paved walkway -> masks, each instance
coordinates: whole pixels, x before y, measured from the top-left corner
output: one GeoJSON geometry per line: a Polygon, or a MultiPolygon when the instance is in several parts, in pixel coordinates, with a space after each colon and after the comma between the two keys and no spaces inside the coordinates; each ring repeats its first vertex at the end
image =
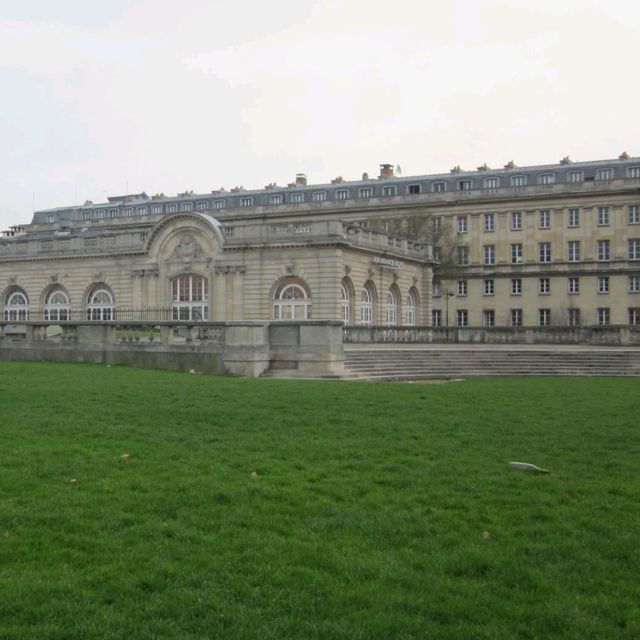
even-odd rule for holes
{"type": "Polygon", "coordinates": [[[480,351],[484,350],[493,351],[505,350],[512,351],[555,351],[559,352],[570,351],[586,352],[595,351],[599,352],[608,351],[618,352],[623,351],[631,351],[640,353],[640,345],[635,346],[627,345],[622,346],[610,345],[575,345],[553,344],[494,344],[472,343],[443,344],[437,343],[344,343],[344,350],[382,350],[441,351],[445,350],[458,351],[480,351]]]}

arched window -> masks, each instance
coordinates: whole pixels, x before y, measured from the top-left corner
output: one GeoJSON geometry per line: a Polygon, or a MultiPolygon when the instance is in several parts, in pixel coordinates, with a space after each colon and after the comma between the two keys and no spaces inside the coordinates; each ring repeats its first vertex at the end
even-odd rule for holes
{"type": "Polygon", "coordinates": [[[346,286],[343,283],[341,286],[341,319],[344,325],[348,325],[350,321],[350,298],[348,290],[346,286]]]}
{"type": "Polygon", "coordinates": [[[406,300],[405,311],[405,324],[413,327],[416,323],[417,297],[417,295],[414,289],[411,289],[408,293],[406,300]]]}
{"type": "Polygon", "coordinates": [[[396,293],[393,289],[389,289],[387,293],[386,302],[386,321],[387,325],[398,325],[398,301],[396,293]]]}
{"type": "Polygon", "coordinates": [[[361,292],[360,307],[360,325],[372,325],[373,321],[373,294],[369,285],[366,283],[361,292]]]}
{"type": "Polygon", "coordinates": [[[10,321],[24,321],[28,320],[29,314],[29,308],[27,294],[21,289],[17,288],[13,288],[8,294],[5,302],[4,319],[10,321]]]}
{"type": "Polygon", "coordinates": [[[103,285],[99,285],[92,289],[87,300],[87,319],[93,321],[109,321],[115,319],[115,313],[114,300],[110,291],[103,285]]]}
{"type": "Polygon", "coordinates": [[[172,280],[172,317],[175,320],[192,321],[204,321],[208,320],[208,279],[202,276],[190,274],[184,274],[177,277],[172,280]]]}
{"type": "Polygon", "coordinates": [[[274,302],[274,320],[306,320],[310,318],[311,305],[311,301],[302,283],[288,282],[284,282],[276,291],[274,302]]]}
{"type": "Polygon", "coordinates": [[[70,320],[70,304],[69,299],[65,291],[60,288],[53,288],[46,296],[44,310],[44,319],[52,321],[66,321],[70,320]]]}

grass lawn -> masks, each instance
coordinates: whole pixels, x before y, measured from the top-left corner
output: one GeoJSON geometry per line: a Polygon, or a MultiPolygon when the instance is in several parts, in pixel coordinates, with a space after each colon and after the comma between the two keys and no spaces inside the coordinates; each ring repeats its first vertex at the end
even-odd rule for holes
{"type": "Polygon", "coordinates": [[[640,639],[640,379],[487,379],[448,384],[410,384],[250,380],[114,367],[0,362],[0,639],[149,639],[450,639],[461,640],[529,638],[640,639]],[[551,470],[547,476],[507,469],[509,460],[531,462],[551,470]]]}

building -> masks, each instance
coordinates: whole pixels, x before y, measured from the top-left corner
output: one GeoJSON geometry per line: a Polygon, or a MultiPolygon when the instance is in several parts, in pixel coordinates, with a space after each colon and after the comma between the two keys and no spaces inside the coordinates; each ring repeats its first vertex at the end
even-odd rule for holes
{"type": "Polygon", "coordinates": [[[174,197],[140,194],[113,197],[104,203],[36,211],[31,224],[13,228],[0,239],[0,304],[5,321],[39,317],[62,321],[68,314],[99,321],[153,309],[177,319],[218,321],[299,319],[342,320],[348,324],[461,326],[478,327],[640,325],[640,159],[624,154],[617,159],[575,163],[566,158],[552,165],[517,167],[512,161],[495,171],[484,165],[471,172],[456,167],[444,174],[405,177],[394,174],[392,165],[381,165],[379,176],[348,182],[339,177],[327,184],[309,185],[303,173],[285,187],[271,184],[260,190],[217,190],[207,194],[181,193],[174,197]]]}

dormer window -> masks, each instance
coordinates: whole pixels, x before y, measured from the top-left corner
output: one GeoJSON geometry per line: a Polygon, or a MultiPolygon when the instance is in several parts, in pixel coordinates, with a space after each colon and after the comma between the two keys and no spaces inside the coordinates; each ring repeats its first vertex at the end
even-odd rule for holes
{"type": "Polygon", "coordinates": [[[584,180],[584,172],[582,171],[572,171],[567,173],[567,181],[570,183],[582,183],[584,180]]]}
{"type": "Polygon", "coordinates": [[[316,202],[325,201],[327,195],[326,191],[317,191],[319,192],[314,192],[312,195],[312,200],[316,202]]]}
{"type": "Polygon", "coordinates": [[[633,167],[627,167],[626,172],[626,177],[628,178],[632,178],[636,179],[640,178],[640,166],[635,166],[633,167]]]}
{"type": "Polygon", "coordinates": [[[382,189],[382,194],[384,197],[388,197],[395,196],[396,194],[396,187],[393,185],[384,185],[382,189]]]}
{"type": "Polygon", "coordinates": [[[364,187],[359,189],[359,197],[362,198],[368,198],[372,197],[373,193],[373,189],[369,187],[364,187]]]}
{"type": "Polygon", "coordinates": [[[527,176],[521,175],[519,176],[512,176],[511,179],[511,186],[514,187],[523,187],[527,185],[527,176]]]}
{"type": "Polygon", "coordinates": [[[205,211],[208,207],[208,203],[205,201],[199,201],[198,203],[197,201],[196,207],[198,211],[205,211]]]}
{"type": "Polygon", "coordinates": [[[193,203],[191,202],[184,202],[180,204],[180,211],[183,212],[189,212],[193,210],[193,203]]]}
{"type": "Polygon", "coordinates": [[[284,198],[282,194],[271,194],[269,198],[269,204],[272,205],[279,205],[283,204],[284,200],[284,198]]]}
{"type": "Polygon", "coordinates": [[[472,188],[472,181],[470,180],[459,180],[457,184],[458,184],[458,190],[463,191],[471,190],[472,188]]]}
{"type": "Polygon", "coordinates": [[[483,179],[483,188],[488,189],[497,189],[499,186],[499,178],[497,177],[488,177],[483,179]]]}
{"type": "Polygon", "coordinates": [[[242,197],[240,200],[240,206],[243,207],[252,207],[254,202],[253,197],[242,197]]]}
{"type": "Polygon", "coordinates": [[[214,208],[214,209],[219,210],[224,209],[226,205],[226,203],[224,199],[219,199],[221,200],[215,200],[213,204],[214,208]]]}
{"type": "Polygon", "coordinates": [[[613,169],[609,168],[605,168],[603,169],[598,169],[596,172],[596,179],[600,181],[608,181],[613,179],[613,169]]]}
{"type": "Polygon", "coordinates": [[[56,221],[56,215],[54,214],[47,214],[47,218],[46,219],[47,223],[55,223],[56,221]]]}
{"type": "Polygon", "coordinates": [[[446,182],[434,182],[432,185],[432,191],[436,193],[446,192],[446,182]]]}
{"type": "Polygon", "coordinates": [[[304,193],[292,193],[290,199],[291,203],[296,203],[294,204],[303,203],[304,201],[304,193]]]}
{"type": "Polygon", "coordinates": [[[335,196],[337,201],[338,200],[344,200],[348,199],[348,190],[344,189],[339,189],[341,190],[337,190],[335,196]]]}
{"type": "Polygon", "coordinates": [[[132,207],[127,207],[123,209],[123,215],[126,216],[131,216],[133,212],[133,211],[132,207]]]}
{"type": "Polygon", "coordinates": [[[419,184],[408,185],[408,194],[412,195],[416,195],[421,193],[421,185],[419,184]]]}
{"type": "Polygon", "coordinates": [[[544,185],[551,185],[555,183],[555,174],[553,173],[546,173],[548,174],[543,174],[539,176],[539,184],[544,185]]]}
{"type": "Polygon", "coordinates": [[[157,204],[151,206],[151,213],[155,215],[163,213],[162,212],[162,205],[157,204]]]}

